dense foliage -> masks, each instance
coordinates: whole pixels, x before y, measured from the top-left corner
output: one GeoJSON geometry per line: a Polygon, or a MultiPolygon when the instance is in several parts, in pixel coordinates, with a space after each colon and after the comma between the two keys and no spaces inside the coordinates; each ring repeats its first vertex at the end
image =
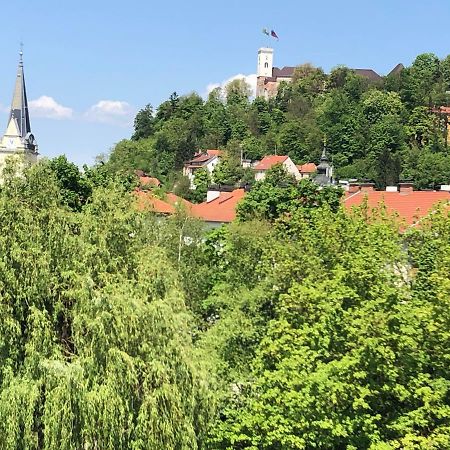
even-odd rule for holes
{"type": "Polygon", "coordinates": [[[450,449],[450,217],[448,205],[439,208],[416,228],[401,228],[383,207],[370,212],[366,203],[350,213],[341,206],[339,188],[320,188],[308,180],[297,182],[276,165],[263,181],[256,183],[238,206],[236,222],[209,232],[180,207],[171,218],[140,209],[134,195],[137,169],[162,179],[166,187],[201,202],[210,183],[249,183],[254,174],[240,166],[241,157],[256,159],[280,149],[298,163],[317,160],[325,136],[338,176],[371,178],[380,186],[411,178],[418,189],[450,182],[450,163],[442,117],[430,112],[430,106],[446,104],[450,83],[450,56],[442,60],[431,54],[419,55],[412,65],[374,85],[341,66],[328,75],[308,64],[297,68],[292,84],[282,84],[275,99],[251,99],[247,85],[239,80],[211,92],[206,102],[195,94],[180,97],[174,94],[154,111],[149,104],[136,115],[133,139],[119,142],[109,155],[83,171],[63,157],[41,162],[21,173],[13,162],[5,168],[0,195],[0,450],[151,449],[347,450],[450,449]],[[223,148],[223,156],[212,175],[200,170],[194,182],[197,188],[189,193],[189,180],[181,176],[181,167],[199,148],[223,148]]]}
{"type": "Polygon", "coordinates": [[[261,98],[251,99],[249,89],[242,80],[235,80],[223,89],[214,89],[205,101],[195,93],[183,96],[173,94],[154,111],[148,104],[136,115],[133,139],[120,141],[112,151],[107,166],[111,172],[140,169],[167,182],[170,188],[180,180],[182,164],[203,148],[224,148],[227,162],[217,169],[216,182],[234,183],[240,180],[248,181],[239,166],[239,157],[256,160],[267,154],[287,154],[297,163],[318,162],[324,137],[338,178],[372,179],[380,187],[396,183],[400,180],[414,180],[417,188],[427,188],[450,183],[450,156],[447,150],[445,116],[430,112],[432,108],[448,104],[450,87],[450,56],[440,61],[434,54],[422,54],[417,57],[410,67],[392,73],[379,82],[370,81],[357,75],[347,67],[338,67],[326,74],[319,68],[306,64],[297,68],[292,83],[282,83],[276,96],[268,100],[261,98]]]}
{"type": "Polygon", "coordinates": [[[36,165],[22,177],[7,175],[0,193],[1,250],[0,285],[0,449],[76,449],[87,448],[182,449],[203,448],[211,407],[211,393],[202,364],[192,345],[191,317],[186,307],[175,269],[161,243],[159,227],[152,216],[144,216],[133,208],[133,198],[117,185],[110,184],[107,189],[98,187],[80,213],[66,208],[67,190],[59,187],[52,171],[57,161],[36,165]]]}

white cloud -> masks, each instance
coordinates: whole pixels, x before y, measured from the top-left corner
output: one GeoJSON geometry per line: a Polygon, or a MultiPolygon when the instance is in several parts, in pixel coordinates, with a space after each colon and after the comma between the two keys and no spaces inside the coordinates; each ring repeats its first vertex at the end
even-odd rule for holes
{"type": "Polygon", "coordinates": [[[89,120],[99,122],[125,126],[130,124],[134,115],[134,111],[130,104],[124,101],[108,100],[101,100],[89,108],[89,110],[85,113],[85,117],[89,120]]]}
{"type": "Polygon", "coordinates": [[[43,95],[37,99],[33,100],[29,102],[29,108],[33,115],[37,117],[41,117],[55,119],[68,119],[72,118],[73,114],[73,110],[58,103],[50,96],[43,95]]]}
{"type": "Polygon", "coordinates": [[[225,80],[220,83],[211,83],[207,85],[206,89],[206,93],[205,97],[207,97],[210,92],[214,89],[218,87],[223,88],[229,83],[234,80],[238,79],[242,79],[246,81],[249,85],[251,89],[251,94],[254,98],[256,91],[256,85],[257,79],[256,74],[251,74],[247,75],[241,74],[237,74],[225,80]]]}

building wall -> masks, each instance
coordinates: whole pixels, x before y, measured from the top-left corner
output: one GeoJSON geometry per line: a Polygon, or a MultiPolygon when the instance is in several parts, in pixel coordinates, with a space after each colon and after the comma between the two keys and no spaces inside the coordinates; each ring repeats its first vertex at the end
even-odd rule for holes
{"type": "Polygon", "coordinates": [[[261,48],[258,50],[257,77],[271,77],[273,68],[273,48],[261,48]]]}
{"type": "Polygon", "coordinates": [[[288,157],[283,163],[283,165],[288,173],[294,176],[296,180],[300,180],[302,177],[298,169],[292,160],[288,157]]]}
{"type": "Polygon", "coordinates": [[[3,170],[5,167],[8,160],[12,161],[16,160],[17,162],[19,171],[22,170],[26,166],[37,163],[38,155],[29,152],[25,152],[18,150],[8,150],[4,148],[0,148],[0,183],[3,179],[3,170]]]}
{"type": "Polygon", "coordinates": [[[185,167],[183,169],[183,174],[189,178],[190,182],[190,187],[191,189],[195,189],[195,183],[194,185],[195,175],[195,171],[196,171],[202,168],[206,169],[209,173],[211,176],[216,165],[220,162],[220,158],[216,156],[214,156],[214,157],[210,159],[206,165],[200,166],[195,168],[185,167]]]}

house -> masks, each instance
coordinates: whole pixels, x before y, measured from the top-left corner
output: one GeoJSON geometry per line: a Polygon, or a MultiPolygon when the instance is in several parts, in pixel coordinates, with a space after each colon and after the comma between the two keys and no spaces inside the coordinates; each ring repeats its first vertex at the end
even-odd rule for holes
{"type": "Polygon", "coordinates": [[[205,222],[209,228],[213,228],[218,227],[225,223],[231,223],[236,217],[236,208],[238,203],[245,196],[245,191],[242,187],[238,189],[235,189],[230,192],[209,191],[207,201],[193,206],[191,211],[193,216],[198,218],[205,222]]]}
{"type": "Polygon", "coordinates": [[[190,188],[195,190],[194,178],[195,180],[195,172],[202,168],[207,170],[211,175],[218,162],[219,164],[221,153],[223,153],[219,150],[206,150],[205,152],[201,152],[194,155],[194,158],[184,164],[183,174],[189,178],[190,182],[190,188]]]}
{"type": "Polygon", "coordinates": [[[405,224],[409,226],[417,226],[424,218],[435,210],[437,204],[442,203],[450,205],[450,192],[445,190],[435,191],[414,191],[412,183],[400,183],[398,189],[396,185],[387,187],[385,191],[375,191],[372,183],[364,183],[362,184],[351,184],[343,200],[344,205],[348,210],[362,205],[365,200],[370,209],[377,208],[384,204],[388,214],[397,214],[399,219],[405,224]]]}
{"type": "Polygon", "coordinates": [[[300,178],[302,179],[309,178],[317,171],[317,167],[315,163],[307,163],[305,164],[296,166],[300,174],[300,178]]]}
{"type": "Polygon", "coordinates": [[[287,173],[293,175],[296,180],[300,180],[302,177],[297,166],[292,161],[289,156],[269,155],[263,158],[254,168],[255,172],[255,181],[259,181],[264,179],[268,170],[277,164],[281,164],[285,169],[287,173]]]}

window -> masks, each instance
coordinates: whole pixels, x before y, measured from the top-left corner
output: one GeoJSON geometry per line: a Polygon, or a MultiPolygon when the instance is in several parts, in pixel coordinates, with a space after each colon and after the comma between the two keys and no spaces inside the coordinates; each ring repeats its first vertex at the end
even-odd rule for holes
{"type": "Polygon", "coordinates": [[[265,62],[264,67],[267,68],[268,68],[268,64],[269,63],[265,62]]]}

